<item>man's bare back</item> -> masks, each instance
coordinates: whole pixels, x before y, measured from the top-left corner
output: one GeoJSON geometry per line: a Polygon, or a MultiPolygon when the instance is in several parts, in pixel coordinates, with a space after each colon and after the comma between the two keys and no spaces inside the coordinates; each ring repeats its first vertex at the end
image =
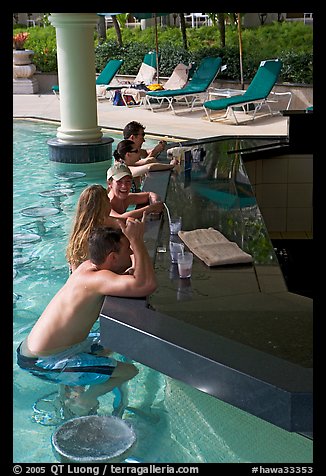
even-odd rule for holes
{"type": "Polygon", "coordinates": [[[65,284],[52,299],[24,341],[17,348],[17,363],[22,369],[50,382],[63,384],[67,390],[66,394],[65,409],[73,415],[86,415],[95,411],[99,403],[98,397],[136,376],[139,370],[132,363],[118,362],[113,358],[102,354],[104,349],[90,331],[99,314],[106,295],[133,297],[145,297],[156,289],[156,282],[154,269],[143,240],[145,215],[141,221],[128,218],[127,222],[120,221],[120,230],[104,227],[100,227],[92,231],[88,242],[90,259],[79,265],[70,276],[65,284]],[[133,254],[133,274],[123,274],[131,265],[131,254],[133,254]],[[70,391],[73,387],[84,390],[74,392],[70,391]],[[85,385],[90,387],[85,391],[85,385]]]}
{"type": "Polygon", "coordinates": [[[47,355],[55,353],[84,340],[88,336],[89,330],[97,319],[104,301],[104,296],[98,293],[94,287],[93,283],[97,273],[99,272],[93,264],[88,260],[80,265],[70,276],[65,284],[50,302],[33,328],[29,335],[26,343],[30,356],[47,355]]]}
{"type": "Polygon", "coordinates": [[[143,241],[143,231],[144,223],[129,219],[125,224],[121,224],[124,234],[121,239],[121,248],[119,252],[109,254],[104,264],[99,266],[88,260],[81,264],[70,276],[67,281],[50,302],[32,329],[23,346],[22,350],[25,355],[32,356],[48,355],[53,354],[84,340],[98,317],[106,295],[136,297],[145,296],[154,290],[156,286],[155,276],[152,265],[143,241]],[[130,255],[134,252],[134,271],[132,275],[123,275],[124,271],[132,265],[130,255]],[[129,249],[132,243],[133,250],[129,249]]]}

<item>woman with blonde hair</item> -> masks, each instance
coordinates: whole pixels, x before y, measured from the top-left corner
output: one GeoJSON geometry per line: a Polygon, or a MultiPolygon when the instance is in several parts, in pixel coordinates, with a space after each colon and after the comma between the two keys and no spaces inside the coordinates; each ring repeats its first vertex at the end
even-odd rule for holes
{"type": "Polygon", "coordinates": [[[95,184],[87,187],[81,194],[78,201],[76,212],[66,252],[66,256],[70,269],[71,273],[83,262],[88,259],[88,239],[91,232],[95,227],[104,226],[109,226],[113,228],[120,228],[118,223],[119,219],[110,216],[111,210],[111,206],[107,191],[102,185],[95,184]]]}

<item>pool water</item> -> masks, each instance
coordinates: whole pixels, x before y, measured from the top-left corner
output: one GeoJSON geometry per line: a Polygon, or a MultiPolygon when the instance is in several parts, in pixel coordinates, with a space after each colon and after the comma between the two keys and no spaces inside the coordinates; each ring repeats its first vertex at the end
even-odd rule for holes
{"type": "MultiPolygon", "coordinates": [[[[13,341],[14,447],[13,459],[15,463],[58,463],[51,446],[51,437],[57,426],[37,424],[32,418],[33,412],[32,407],[36,400],[57,390],[57,386],[39,379],[20,369],[16,363],[16,348],[25,337],[49,301],[65,282],[68,276],[68,269],[65,257],[65,250],[77,200],[82,190],[92,183],[106,184],[106,170],[110,165],[110,159],[107,163],[79,165],[59,164],[49,161],[47,140],[55,136],[57,125],[30,121],[14,121],[14,160],[13,233],[39,234],[40,241],[14,245],[13,298],[13,341]],[[41,218],[22,215],[22,209],[41,206],[59,209],[59,213],[41,218]],[[66,171],[87,173],[84,177],[65,180],[55,175],[66,171]],[[71,190],[59,198],[38,195],[42,192],[55,189],[71,190]]],[[[138,362],[134,362],[140,373],[128,383],[126,392],[128,399],[123,416],[133,427],[137,436],[137,442],[130,456],[142,462],[163,463],[236,463],[243,462],[312,463],[312,441],[301,435],[290,433],[162,374],[138,362]]],[[[112,413],[116,393],[112,392],[99,398],[100,403],[99,414],[108,415],[112,413]]],[[[104,133],[114,138],[113,149],[122,137],[118,134],[104,133]]],[[[147,137],[146,146],[150,147],[158,142],[147,137]]],[[[123,360],[123,356],[117,354],[116,358],[123,360]]]]}

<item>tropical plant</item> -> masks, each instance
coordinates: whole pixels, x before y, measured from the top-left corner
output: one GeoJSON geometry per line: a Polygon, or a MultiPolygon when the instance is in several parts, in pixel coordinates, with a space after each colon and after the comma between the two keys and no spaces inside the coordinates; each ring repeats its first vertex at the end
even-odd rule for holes
{"type": "Polygon", "coordinates": [[[13,48],[17,50],[22,50],[26,49],[24,47],[25,43],[29,36],[29,33],[27,32],[21,32],[14,35],[13,36],[13,48]]]}
{"type": "Polygon", "coordinates": [[[116,15],[118,22],[121,28],[125,28],[127,22],[129,17],[130,13],[121,13],[117,15],[116,15]]]}

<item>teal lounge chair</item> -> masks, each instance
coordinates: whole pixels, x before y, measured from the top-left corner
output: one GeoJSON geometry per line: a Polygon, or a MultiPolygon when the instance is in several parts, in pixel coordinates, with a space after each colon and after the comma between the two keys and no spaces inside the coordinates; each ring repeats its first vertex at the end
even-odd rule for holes
{"type": "Polygon", "coordinates": [[[245,113],[249,113],[253,112],[252,119],[254,119],[257,111],[261,109],[263,105],[266,105],[271,116],[273,113],[268,103],[269,102],[268,97],[271,94],[277,95],[286,94],[290,96],[286,109],[288,109],[291,101],[291,92],[279,93],[272,93],[272,89],[275,85],[282,67],[282,62],[278,59],[273,60],[266,60],[261,62],[259,67],[247,90],[242,94],[220,99],[211,100],[204,102],[203,106],[209,120],[222,120],[227,118],[230,111],[232,111],[236,124],[239,124],[235,112],[235,108],[242,109],[245,113]],[[216,119],[212,119],[211,114],[212,111],[218,111],[226,109],[225,115],[216,119]],[[252,104],[255,105],[253,109],[248,106],[252,104]]]}
{"type": "Polygon", "coordinates": [[[200,100],[200,94],[206,92],[214,80],[221,67],[222,59],[219,57],[204,57],[195,72],[184,88],[173,90],[163,90],[147,92],[146,95],[146,102],[152,111],[171,109],[176,114],[173,104],[176,101],[185,100],[188,107],[190,107],[192,111],[194,105],[197,100],[200,100]],[[154,98],[159,104],[159,108],[152,108],[152,102],[154,98]],[[164,101],[168,102],[167,108],[160,108],[164,101]]]}
{"type": "MultiPolygon", "coordinates": [[[[111,82],[123,63],[123,60],[114,59],[110,59],[102,71],[96,79],[96,85],[99,86],[107,85],[111,82]]],[[[52,86],[52,91],[53,91],[55,95],[59,94],[59,85],[56,85],[52,86]]]]}

